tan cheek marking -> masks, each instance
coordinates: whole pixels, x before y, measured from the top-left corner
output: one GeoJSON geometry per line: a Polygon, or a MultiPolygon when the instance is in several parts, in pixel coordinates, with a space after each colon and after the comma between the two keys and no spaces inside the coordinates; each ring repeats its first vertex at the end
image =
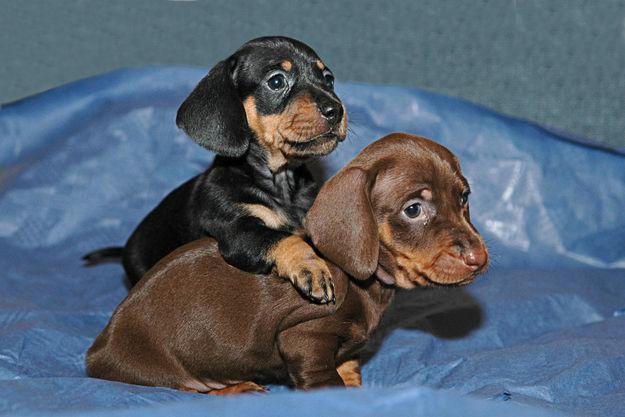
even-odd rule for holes
{"type": "Polygon", "coordinates": [[[287,60],[285,60],[280,63],[282,64],[280,64],[283,69],[288,72],[291,71],[293,65],[291,61],[287,60]]]}
{"type": "Polygon", "coordinates": [[[284,139],[280,133],[279,125],[280,123],[280,115],[276,115],[262,116],[258,114],[255,100],[253,96],[249,96],[244,100],[243,105],[245,111],[248,124],[250,128],[255,134],[258,139],[259,144],[265,149],[267,157],[267,164],[271,171],[275,172],[287,163],[286,158],[281,148],[284,146],[284,139]]]}
{"type": "Polygon", "coordinates": [[[273,229],[279,229],[284,226],[288,224],[288,220],[281,214],[263,205],[259,204],[243,204],[243,206],[248,213],[262,220],[265,224],[267,226],[273,229]]]}
{"type": "MultiPolygon", "coordinates": [[[[265,149],[269,168],[274,172],[286,165],[290,156],[307,156],[288,142],[305,142],[327,130],[327,124],[320,115],[317,105],[309,94],[304,94],[292,100],[280,114],[264,115],[259,115],[254,97],[250,96],[243,101],[243,105],[249,126],[256,136],[260,145],[265,149]]],[[[344,130],[346,131],[346,124],[344,130]]]]}
{"type": "Polygon", "coordinates": [[[320,70],[324,70],[325,69],[325,65],[324,64],[321,60],[317,59],[316,61],[316,65],[320,70]]]}
{"type": "Polygon", "coordinates": [[[387,249],[392,255],[395,260],[398,270],[392,271],[398,287],[405,288],[413,288],[417,284],[424,286],[430,285],[429,282],[414,271],[422,271],[423,267],[417,259],[427,259],[427,254],[422,254],[416,251],[412,253],[404,250],[398,246],[393,237],[392,229],[388,223],[384,222],[379,228],[380,239],[387,249]]]}
{"type": "Polygon", "coordinates": [[[354,360],[349,360],[343,363],[336,368],[337,372],[347,387],[359,387],[362,385],[362,381],[360,367],[358,360],[352,359],[354,360]]]}
{"type": "Polygon", "coordinates": [[[259,117],[257,113],[255,100],[253,96],[249,96],[243,101],[243,105],[246,115],[247,120],[249,127],[253,130],[257,137],[262,137],[264,134],[263,127],[260,122],[259,117]]]}
{"type": "Polygon", "coordinates": [[[392,232],[389,224],[385,222],[379,226],[379,233],[381,241],[387,245],[387,246],[391,246],[393,241],[392,236],[392,232]]]}

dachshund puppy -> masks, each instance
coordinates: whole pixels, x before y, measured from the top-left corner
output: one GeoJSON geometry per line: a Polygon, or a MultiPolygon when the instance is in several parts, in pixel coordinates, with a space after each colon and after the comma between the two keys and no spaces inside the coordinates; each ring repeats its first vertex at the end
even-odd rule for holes
{"type": "Polygon", "coordinates": [[[368,146],[350,163],[323,186],[305,220],[306,229],[319,252],[328,260],[335,285],[336,304],[317,305],[307,302],[285,281],[270,277],[264,279],[229,266],[219,255],[216,242],[202,239],[183,246],[157,263],[115,311],[109,323],[87,352],[87,371],[94,377],[131,383],[218,394],[262,390],[262,383],[288,383],[299,389],[329,386],[359,386],[361,382],[358,355],[392,299],[396,287],[411,288],[418,286],[468,284],[487,267],[488,255],[483,240],[470,222],[468,201],[469,187],[456,158],[448,149],[427,139],[405,134],[392,134],[368,146]]]}
{"type": "Polygon", "coordinates": [[[210,236],[217,241],[220,253],[229,264],[248,272],[266,274],[273,268],[282,277],[289,279],[304,295],[320,303],[334,300],[331,276],[327,265],[301,237],[302,220],[319,190],[303,162],[329,153],[345,138],[347,131],[346,113],[333,88],[334,76],[312,49],[299,41],[283,37],[265,37],[249,41],[227,59],[217,64],[195,88],[177,111],[177,123],[195,142],[217,154],[212,167],[171,192],[139,225],[123,248],[107,248],[87,254],[84,258],[90,264],[120,256],[130,283],[135,284],[159,260],[176,248],[201,237],[210,236]]]}

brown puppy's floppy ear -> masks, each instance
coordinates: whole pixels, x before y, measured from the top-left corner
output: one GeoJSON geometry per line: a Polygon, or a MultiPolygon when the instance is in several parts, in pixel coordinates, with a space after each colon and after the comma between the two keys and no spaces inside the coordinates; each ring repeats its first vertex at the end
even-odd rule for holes
{"type": "Polygon", "coordinates": [[[367,279],[375,273],[377,267],[379,251],[379,240],[377,226],[370,202],[370,186],[368,177],[366,172],[359,168],[349,168],[340,172],[329,180],[321,189],[317,197],[305,218],[305,226],[315,246],[326,258],[334,263],[349,275],[359,279],[367,279]]]}
{"type": "Polygon", "coordinates": [[[220,62],[203,78],[178,109],[176,120],[177,126],[182,129],[199,145],[220,155],[231,157],[239,157],[245,153],[249,144],[247,120],[244,109],[233,82],[233,71],[236,65],[235,59],[231,58],[220,62]]]}

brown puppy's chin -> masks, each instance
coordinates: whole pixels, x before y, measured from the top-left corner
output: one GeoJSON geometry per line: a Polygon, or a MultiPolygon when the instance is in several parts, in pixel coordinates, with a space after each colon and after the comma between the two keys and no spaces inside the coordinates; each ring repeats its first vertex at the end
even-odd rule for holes
{"type": "Polygon", "coordinates": [[[447,252],[441,252],[436,256],[430,265],[423,265],[417,260],[423,257],[413,255],[407,256],[401,253],[392,253],[387,249],[381,246],[379,264],[376,274],[377,278],[383,283],[405,289],[410,289],[420,286],[461,286],[469,284],[481,273],[485,270],[486,266],[475,270],[466,265],[460,257],[447,252]]]}

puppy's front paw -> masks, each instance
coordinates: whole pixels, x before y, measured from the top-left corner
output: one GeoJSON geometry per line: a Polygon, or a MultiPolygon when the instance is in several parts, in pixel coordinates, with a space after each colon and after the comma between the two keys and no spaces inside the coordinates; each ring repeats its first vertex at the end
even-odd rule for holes
{"type": "Polygon", "coordinates": [[[278,243],[273,252],[276,268],[279,275],[290,280],[297,289],[313,301],[324,304],[324,303],[335,302],[334,287],[331,274],[325,261],[318,257],[312,248],[298,236],[291,236],[278,243]]]}
{"type": "Polygon", "coordinates": [[[294,271],[291,271],[288,277],[295,287],[312,300],[321,303],[335,302],[334,288],[330,272],[325,261],[316,256],[314,258],[303,261],[294,271]]]}

